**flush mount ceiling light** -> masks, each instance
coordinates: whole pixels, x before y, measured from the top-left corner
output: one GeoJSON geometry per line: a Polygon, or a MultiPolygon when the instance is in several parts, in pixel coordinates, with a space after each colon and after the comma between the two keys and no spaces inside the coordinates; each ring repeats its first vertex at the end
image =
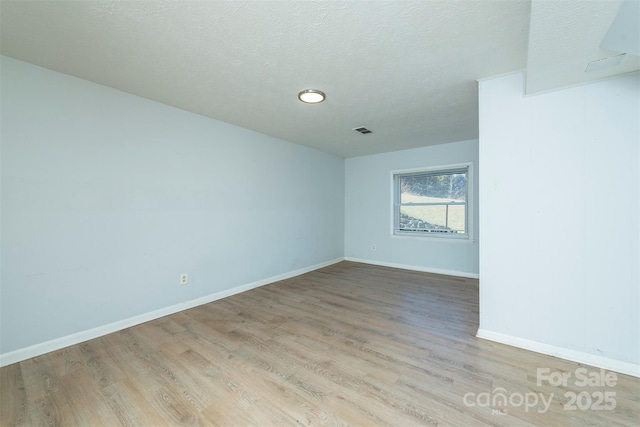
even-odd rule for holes
{"type": "Polygon", "coordinates": [[[313,104],[322,103],[325,99],[325,95],[322,91],[314,89],[307,89],[299,92],[298,96],[299,100],[305,103],[313,104]]]}

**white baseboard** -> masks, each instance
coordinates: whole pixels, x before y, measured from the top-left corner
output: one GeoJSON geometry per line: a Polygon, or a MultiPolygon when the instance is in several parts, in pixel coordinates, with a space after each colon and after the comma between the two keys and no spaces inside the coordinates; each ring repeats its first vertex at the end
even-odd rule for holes
{"type": "Polygon", "coordinates": [[[272,283],[294,277],[343,261],[343,257],[289,272],[232,288],[202,297],[163,308],[81,332],[76,333],[6,353],[0,355],[0,367],[15,363],[53,351],[106,335],[117,331],[208,303],[240,293],[272,283]]]}
{"type": "Polygon", "coordinates": [[[476,279],[479,279],[479,274],[453,270],[439,269],[427,267],[416,266],[403,264],[393,263],[349,257],[345,257],[345,260],[355,262],[395,268],[416,271],[452,276],[476,279]]]}
{"type": "Polygon", "coordinates": [[[631,363],[569,349],[529,340],[483,329],[478,329],[476,336],[480,338],[548,355],[616,372],[636,377],[640,377],[640,364],[631,363]]]}

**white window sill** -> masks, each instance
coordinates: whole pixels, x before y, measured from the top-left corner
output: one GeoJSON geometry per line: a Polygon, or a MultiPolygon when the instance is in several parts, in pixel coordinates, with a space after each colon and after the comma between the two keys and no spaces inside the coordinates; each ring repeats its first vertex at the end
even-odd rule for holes
{"type": "Polygon", "coordinates": [[[475,244],[476,241],[477,240],[469,236],[459,237],[447,236],[441,235],[441,236],[430,234],[425,233],[425,235],[409,233],[400,233],[398,234],[392,233],[391,236],[392,239],[399,239],[406,240],[404,239],[414,240],[429,241],[449,243],[454,243],[475,244]]]}

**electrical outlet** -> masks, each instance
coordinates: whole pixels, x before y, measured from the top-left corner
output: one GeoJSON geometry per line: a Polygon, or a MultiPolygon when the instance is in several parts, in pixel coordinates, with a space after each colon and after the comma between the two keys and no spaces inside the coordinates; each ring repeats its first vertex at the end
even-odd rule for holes
{"type": "Polygon", "coordinates": [[[180,285],[186,285],[188,282],[188,274],[186,273],[184,273],[180,275],[180,285]]]}
{"type": "Polygon", "coordinates": [[[377,250],[376,244],[372,244],[372,249],[373,251],[377,250]]]}

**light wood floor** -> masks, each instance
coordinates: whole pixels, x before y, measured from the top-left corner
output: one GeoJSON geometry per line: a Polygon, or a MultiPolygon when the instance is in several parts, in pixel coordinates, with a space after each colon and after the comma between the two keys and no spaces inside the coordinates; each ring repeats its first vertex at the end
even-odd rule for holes
{"type": "Polygon", "coordinates": [[[478,325],[478,281],[344,262],[311,273],[253,290],[0,369],[0,425],[73,425],[96,426],[139,425],[222,425],[226,426],[347,425],[558,426],[562,425],[625,426],[640,425],[640,381],[618,373],[616,387],[576,387],[572,378],[567,386],[536,385],[536,368],[572,373],[582,365],[474,338],[478,325]],[[584,406],[599,392],[614,392],[615,410],[565,410],[563,405],[571,403],[565,394],[587,392],[580,403],[584,406]],[[532,403],[534,394],[551,402],[547,412],[542,401],[535,407],[516,406],[525,398],[532,403]],[[486,401],[501,393],[510,399],[506,405],[487,406],[486,401]]]}

